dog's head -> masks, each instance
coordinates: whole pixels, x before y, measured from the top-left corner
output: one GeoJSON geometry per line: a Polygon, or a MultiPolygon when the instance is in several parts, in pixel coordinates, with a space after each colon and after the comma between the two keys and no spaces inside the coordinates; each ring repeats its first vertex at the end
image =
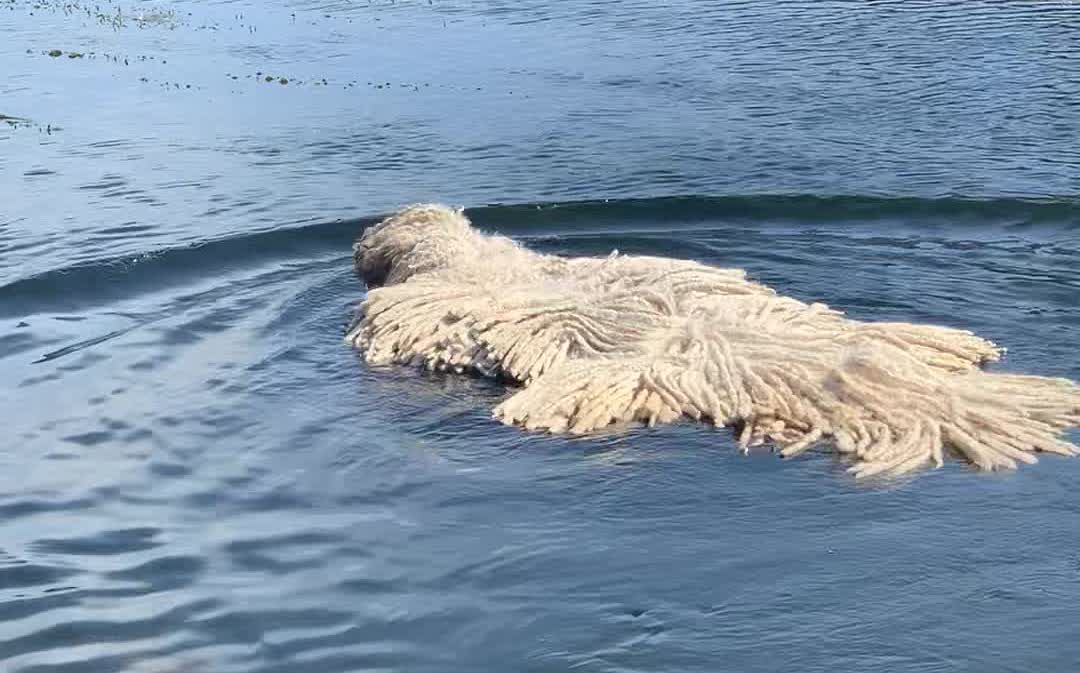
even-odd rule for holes
{"type": "Polygon", "coordinates": [[[417,273],[435,270],[450,263],[468,245],[474,235],[469,222],[460,209],[453,209],[440,205],[425,204],[406,207],[367,230],[354,245],[354,265],[357,272],[369,286],[400,283],[417,273]]]}

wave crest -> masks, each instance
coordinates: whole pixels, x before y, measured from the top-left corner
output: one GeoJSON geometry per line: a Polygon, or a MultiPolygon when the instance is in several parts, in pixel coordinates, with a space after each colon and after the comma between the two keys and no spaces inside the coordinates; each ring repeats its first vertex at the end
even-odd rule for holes
{"type": "Polygon", "coordinates": [[[853,458],[855,475],[900,474],[931,464],[941,466],[948,448],[982,469],[1014,468],[1040,451],[1071,455],[1079,450],[1059,436],[1065,429],[1080,425],[1080,389],[1069,380],[987,373],[977,366],[1000,357],[999,347],[966,331],[926,325],[858,322],[822,304],[805,304],[747,279],[743,271],[660,257],[622,256],[571,259],[532,252],[504,237],[478,233],[461,211],[427,205],[408,207],[365,232],[353,250],[356,269],[370,284],[386,283],[370,291],[346,337],[373,364],[412,363],[435,369],[503,376],[525,386],[494,409],[500,420],[534,430],[585,433],[622,422],[668,423],[686,417],[738,428],[742,447],[771,442],[787,457],[821,444],[853,458]]]}

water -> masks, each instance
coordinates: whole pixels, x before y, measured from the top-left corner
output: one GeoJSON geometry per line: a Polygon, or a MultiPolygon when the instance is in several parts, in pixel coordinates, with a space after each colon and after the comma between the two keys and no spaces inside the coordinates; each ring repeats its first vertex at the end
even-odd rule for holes
{"type": "Polygon", "coordinates": [[[560,254],[647,252],[737,266],[788,294],[845,308],[856,318],[929,321],[973,329],[1011,348],[1001,369],[1080,378],[1080,6],[1071,2],[754,3],[343,1],[74,4],[0,0],[0,420],[0,670],[16,672],[587,671],[1071,671],[1080,659],[1080,461],[1049,457],[1014,474],[979,475],[956,463],[902,482],[855,484],[828,453],[785,462],[765,452],[741,456],[729,435],[690,424],[575,440],[526,434],[491,422],[488,411],[507,391],[491,381],[367,367],[340,337],[363,288],[349,270],[349,243],[376,214],[425,198],[468,205],[475,222],[560,254]]]}

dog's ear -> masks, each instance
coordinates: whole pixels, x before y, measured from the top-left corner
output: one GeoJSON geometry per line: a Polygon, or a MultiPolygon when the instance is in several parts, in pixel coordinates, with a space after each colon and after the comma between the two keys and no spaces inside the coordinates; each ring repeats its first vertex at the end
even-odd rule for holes
{"type": "Polygon", "coordinates": [[[361,277],[368,286],[377,286],[383,284],[391,269],[391,262],[377,246],[373,246],[368,236],[369,230],[356,241],[353,246],[353,263],[355,272],[361,277]]]}
{"type": "Polygon", "coordinates": [[[369,286],[400,282],[417,272],[443,266],[473,234],[463,208],[451,208],[434,204],[421,204],[406,207],[366,230],[353,246],[354,268],[369,286]]]}

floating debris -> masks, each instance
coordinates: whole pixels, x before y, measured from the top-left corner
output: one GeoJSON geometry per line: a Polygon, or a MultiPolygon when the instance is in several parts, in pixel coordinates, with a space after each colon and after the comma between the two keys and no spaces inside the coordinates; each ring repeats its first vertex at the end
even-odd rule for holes
{"type": "MultiPolygon", "coordinates": [[[[158,27],[173,30],[182,24],[174,10],[168,9],[146,8],[126,13],[119,5],[113,9],[105,9],[99,4],[81,3],[68,0],[63,2],[48,2],[38,1],[27,3],[28,15],[33,16],[35,11],[50,11],[67,15],[84,14],[86,17],[117,30],[133,27],[140,29],[158,27]]],[[[15,10],[14,2],[9,2],[9,8],[15,10]]]]}
{"type": "Polygon", "coordinates": [[[31,123],[29,119],[18,117],[0,114],[0,122],[4,122],[10,125],[25,124],[27,125],[31,123]]]}
{"type": "Polygon", "coordinates": [[[48,124],[44,126],[30,119],[21,117],[0,114],[0,122],[13,129],[26,128],[37,128],[39,132],[51,135],[55,131],[61,131],[61,127],[48,124]]]}
{"type": "MultiPolygon", "coordinates": [[[[117,0],[101,0],[101,4],[88,5],[84,0],[58,2],[54,0],[30,0],[29,4],[36,8],[58,10],[70,16],[84,14],[88,17],[94,17],[118,29],[156,25],[178,24],[174,11],[148,8],[147,5],[159,5],[155,0],[142,0],[140,9],[121,9],[117,0]]],[[[46,55],[52,58],[66,57],[72,60],[102,61],[136,67],[143,63],[151,62],[165,66],[169,61],[161,55],[147,55],[53,49],[46,51],[38,49],[27,49],[28,54],[46,55]]],[[[310,73],[308,80],[259,70],[252,75],[249,70],[247,74],[224,72],[225,79],[236,82],[242,79],[260,81],[298,89],[306,87],[330,87],[329,78],[310,73]]],[[[367,81],[368,88],[386,91],[398,90],[420,92],[422,88],[466,89],[445,84],[367,81]]],[[[145,76],[141,73],[132,73],[140,82],[151,83],[169,90],[201,90],[217,88],[208,82],[190,84],[166,80],[165,77],[145,76]]],[[[365,82],[361,80],[334,82],[335,86],[341,85],[345,89],[359,88],[365,82]]],[[[249,18],[239,12],[233,18],[243,27],[249,27],[249,18]]],[[[182,24],[195,29],[198,23],[191,23],[192,12],[187,12],[182,24]]],[[[0,0],[0,5],[17,2],[19,0],[0,0]]],[[[200,27],[218,30],[217,25],[200,27]]],[[[233,86],[230,92],[241,93],[233,86]]]]}
{"type": "Polygon", "coordinates": [[[163,26],[172,29],[178,25],[178,22],[175,11],[162,9],[149,9],[142,12],[135,16],[133,20],[137,24],[139,28],[144,28],[154,26],[163,26]]]}

